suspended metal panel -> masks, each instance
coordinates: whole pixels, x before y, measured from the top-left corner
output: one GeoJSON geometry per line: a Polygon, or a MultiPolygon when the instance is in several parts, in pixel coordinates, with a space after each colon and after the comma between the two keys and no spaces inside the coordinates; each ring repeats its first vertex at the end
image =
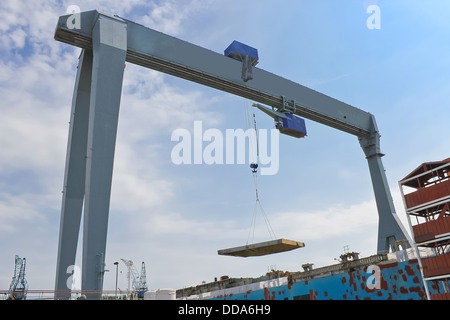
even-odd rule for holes
{"type": "Polygon", "coordinates": [[[218,250],[218,255],[226,255],[240,257],[260,256],[284,252],[300,248],[305,246],[305,243],[284,239],[279,239],[242,246],[226,249],[218,250]]]}

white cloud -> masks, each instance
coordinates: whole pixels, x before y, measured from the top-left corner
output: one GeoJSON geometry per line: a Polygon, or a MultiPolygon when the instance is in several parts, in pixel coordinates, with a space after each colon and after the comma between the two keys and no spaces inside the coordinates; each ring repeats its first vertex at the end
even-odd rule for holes
{"type": "Polygon", "coordinates": [[[308,241],[322,240],[336,238],[345,235],[352,235],[359,236],[367,229],[376,228],[378,221],[378,214],[374,200],[347,206],[336,205],[325,210],[313,212],[284,212],[275,214],[271,219],[271,223],[275,230],[282,230],[283,234],[294,238],[293,240],[298,239],[308,241]]]}
{"type": "Polygon", "coordinates": [[[176,35],[180,32],[180,25],[182,21],[186,16],[186,8],[188,7],[181,8],[174,3],[170,1],[166,1],[160,6],[155,5],[148,14],[139,19],[139,22],[149,27],[165,33],[176,35]]]}
{"type": "Polygon", "coordinates": [[[42,223],[43,215],[35,201],[35,197],[27,195],[22,195],[16,196],[2,192],[0,195],[0,232],[7,234],[11,237],[11,235],[17,235],[21,233],[21,227],[23,223],[42,223]]]}
{"type": "MultiPolygon", "coordinates": [[[[30,1],[2,1],[0,9],[0,38],[4,46],[0,51],[7,51],[13,49],[18,49],[22,48],[25,40],[29,42],[36,50],[45,46],[55,50],[59,45],[53,40],[53,35],[56,25],[57,18],[60,12],[60,8],[56,5],[50,2],[30,1]]],[[[54,52],[53,58],[57,58],[57,52],[54,52]]]]}
{"type": "Polygon", "coordinates": [[[148,4],[148,14],[144,11],[141,16],[136,19],[136,22],[140,23],[148,27],[167,34],[177,36],[184,32],[184,26],[190,15],[205,9],[205,7],[211,6],[211,1],[198,0],[182,1],[184,2],[169,0],[171,1],[163,1],[157,4],[153,3],[148,4]]]}
{"type": "Polygon", "coordinates": [[[22,29],[17,29],[8,34],[10,35],[9,36],[12,41],[12,43],[8,44],[7,42],[6,46],[9,46],[21,49],[24,47],[26,38],[26,32],[22,29]]]}
{"type": "Polygon", "coordinates": [[[70,114],[70,101],[66,98],[70,96],[74,80],[69,80],[74,74],[62,72],[56,72],[56,68],[44,62],[40,61],[39,57],[35,57],[26,65],[18,67],[11,63],[7,65],[0,63],[0,67],[2,75],[0,79],[0,94],[2,98],[2,117],[0,117],[0,148],[3,152],[0,161],[0,172],[8,168],[53,168],[58,167],[64,152],[62,147],[67,143],[68,121],[70,114]]]}
{"type": "Polygon", "coordinates": [[[164,206],[165,203],[170,200],[173,194],[172,189],[172,182],[168,181],[158,172],[157,167],[152,163],[146,162],[150,157],[142,159],[143,154],[136,151],[129,145],[123,144],[119,144],[116,149],[116,155],[111,198],[111,205],[113,209],[135,214],[137,211],[145,212],[160,206],[164,206]]]}
{"type": "MultiPolygon", "coordinates": [[[[124,138],[136,141],[142,140],[160,134],[168,135],[168,141],[170,141],[170,132],[179,127],[188,128],[192,127],[194,120],[203,120],[212,126],[216,126],[220,124],[221,118],[219,113],[207,109],[212,103],[220,101],[218,98],[211,98],[206,96],[200,91],[185,90],[181,91],[179,86],[172,86],[165,83],[156,84],[152,84],[152,78],[136,83],[136,80],[129,82],[127,81],[121,103],[121,109],[119,131],[124,133],[124,138]],[[140,92],[146,92],[143,96],[140,92]]],[[[135,78],[130,74],[126,74],[126,78],[135,78]]]]}

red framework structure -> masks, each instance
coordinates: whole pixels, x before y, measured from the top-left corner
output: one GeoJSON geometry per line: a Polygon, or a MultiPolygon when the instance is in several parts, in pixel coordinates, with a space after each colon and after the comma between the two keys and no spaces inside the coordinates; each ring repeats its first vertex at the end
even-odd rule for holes
{"type": "Polygon", "coordinates": [[[430,248],[434,254],[430,256],[422,257],[418,254],[420,265],[421,263],[424,282],[431,282],[432,286],[440,293],[429,296],[430,300],[450,300],[450,158],[440,161],[424,163],[399,182],[409,223],[415,244],[416,248],[421,247],[430,248]]]}

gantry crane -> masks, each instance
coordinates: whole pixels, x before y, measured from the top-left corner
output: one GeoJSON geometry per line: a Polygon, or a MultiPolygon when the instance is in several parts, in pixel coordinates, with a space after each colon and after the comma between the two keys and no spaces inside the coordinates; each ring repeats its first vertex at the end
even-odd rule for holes
{"type": "Polygon", "coordinates": [[[409,236],[397,216],[381,159],[384,155],[380,149],[380,136],[374,115],[274,74],[255,67],[258,58],[254,49],[244,53],[238,48],[237,53],[229,52],[223,55],[162,33],[126,19],[93,10],[59,17],[55,33],[55,40],[82,48],[73,98],[64,183],[55,288],[57,298],[70,297],[66,286],[68,266],[75,264],[76,253],[82,212],[84,208],[82,291],[86,292],[87,299],[101,299],[102,282],[105,254],[115,147],[125,62],[136,64],[246,98],[265,105],[284,115],[278,122],[278,129],[290,129],[291,114],[302,117],[353,135],[357,138],[367,160],[372,181],[379,218],[377,253],[384,253],[393,248],[394,241],[406,239],[410,242],[409,236]],[[73,18],[80,22],[74,27],[73,18]]]}

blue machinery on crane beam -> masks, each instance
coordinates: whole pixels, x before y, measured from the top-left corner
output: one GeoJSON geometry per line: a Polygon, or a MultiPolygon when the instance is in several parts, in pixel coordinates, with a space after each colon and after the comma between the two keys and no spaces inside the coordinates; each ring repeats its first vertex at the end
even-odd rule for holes
{"type": "Polygon", "coordinates": [[[388,251],[396,240],[409,239],[408,235],[397,217],[381,160],[380,137],[374,116],[369,113],[296,83],[255,67],[258,58],[250,51],[240,57],[229,50],[228,56],[214,52],[170,36],[117,16],[111,16],[94,10],[78,13],[79,25],[72,25],[73,14],[59,17],[55,33],[56,40],[82,48],[73,98],[62,203],[55,289],[55,299],[66,299],[71,296],[67,289],[68,267],[75,264],[76,251],[82,211],[84,204],[84,222],[82,268],[82,288],[88,299],[100,299],[105,268],[106,241],[114,154],[124,67],[126,61],[246,98],[271,107],[276,111],[305,118],[351,134],[357,137],[367,159],[379,215],[378,244],[377,249],[379,253],[388,251]]]}

